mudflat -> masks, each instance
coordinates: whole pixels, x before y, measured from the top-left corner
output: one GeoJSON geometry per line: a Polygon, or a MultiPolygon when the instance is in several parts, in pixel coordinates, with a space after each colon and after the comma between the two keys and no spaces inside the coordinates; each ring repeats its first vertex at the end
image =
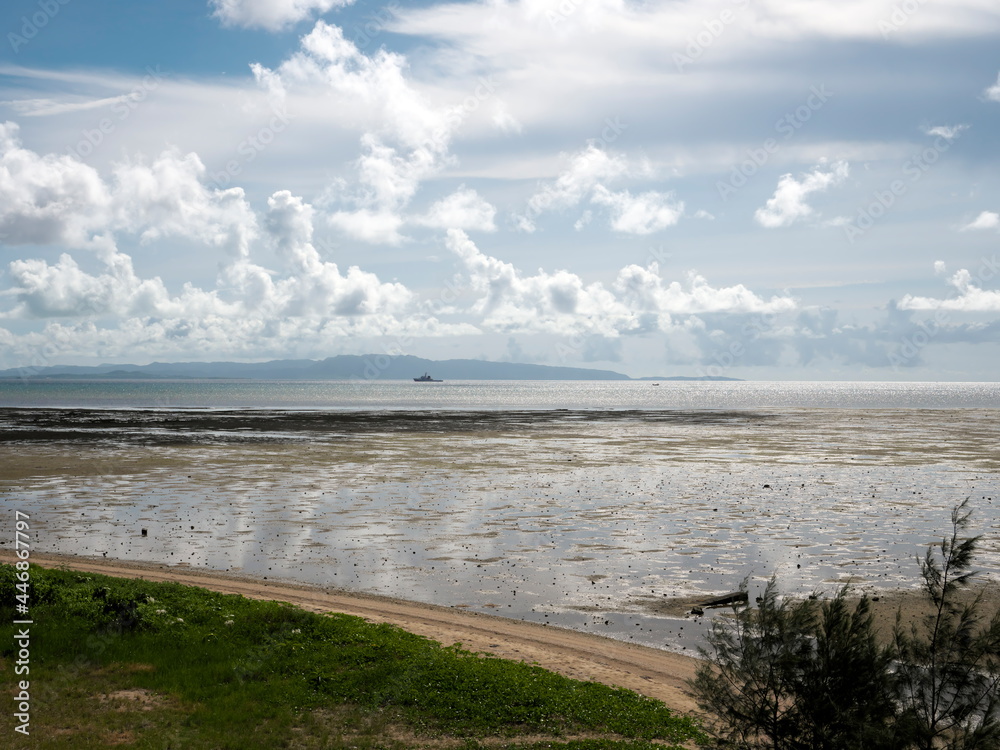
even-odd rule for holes
{"type": "Polygon", "coordinates": [[[33,551],[228,573],[392,597],[571,629],[690,655],[703,643],[706,624],[715,611],[693,618],[690,606],[748,583],[753,598],[775,573],[784,595],[831,594],[845,583],[881,598],[919,586],[918,557],[947,530],[951,507],[968,497],[974,514],[971,532],[984,534],[976,565],[996,582],[1000,561],[1000,421],[987,409],[889,410],[798,409],[625,411],[579,410],[461,412],[311,412],[142,409],[0,409],[0,507],[30,515],[33,551]]]}

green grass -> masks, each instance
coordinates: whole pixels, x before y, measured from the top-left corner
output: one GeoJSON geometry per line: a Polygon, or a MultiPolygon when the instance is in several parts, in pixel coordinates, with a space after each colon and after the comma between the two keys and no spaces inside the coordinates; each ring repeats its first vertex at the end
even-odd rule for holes
{"type": "MultiPolygon", "coordinates": [[[[537,667],[447,647],[388,625],[376,625],[348,615],[318,615],[278,602],[262,602],[175,584],[161,584],[30,567],[32,725],[29,746],[43,748],[271,748],[548,747],[581,750],[664,747],[664,743],[690,745],[703,737],[696,722],[674,714],[661,703],[622,689],[568,679],[537,667]]],[[[14,632],[15,570],[0,565],[0,675],[5,695],[16,692],[14,632]]],[[[8,719],[0,744],[21,739],[8,719]]]]}

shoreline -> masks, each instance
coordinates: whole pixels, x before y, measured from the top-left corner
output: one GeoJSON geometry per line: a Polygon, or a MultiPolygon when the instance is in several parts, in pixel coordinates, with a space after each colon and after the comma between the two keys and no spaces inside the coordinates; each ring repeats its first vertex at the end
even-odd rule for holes
{"type": "Polygon", "coordinates": [[[688,617],[690,605],[750,582],[752,598],[774,573],[785,596],[830,595],[845,582],[878,597],[891,625],[898,604],[907,619],[920,614],[916,558],[947,529],[952,498],[975,496],[975,531],[985,536],[976,559],[995,589],[1000,568],[997,424],[985,411],[921,412],[782,410],[769,416],[673,412],[653,421],[625,411],[590,423],[581,412],[484,414],[416,414],[284,415],[257,421],[258,412],[229,415],[88,411],[69,420],[53,409],[12,425],[1,445],[4,501],[32,518],[34,561],[103,573],[174,581],[390,622],[450,645],[540,664],[564,675],[628,687],[683,711],[696,710],[684,680],[694,674],[709,618],[688,617]]]}
{"type": "MultiPolygon", "coordinates": [[[[139,563],[114,559],[38,553],[32,555],[29,561],[40,566],[160,582],[173,582],[256,599],[283,601],[313,612],[337,612],[361,617],[371,622],[391,624],[449,646],[458,642],[465,650],[533,664],[574,679],[598,682],[627,689],[660,700],[677,713],[699,713],[686,681],[693,678],[700,659],[572,630],[390,597],[350,592],[279,580],[272,581],[226,573],[150,563],[139,563]]],[[[0,562],[9,564],[16,560],[11,550],[0,550],[0,562]]]]}
{"type": "MultiPolygon", "coordinates": [[[[30,562],[39,566],[159,582],[172,582],[255,599],[285,602],[309,611],[321,613],[333,612],[357,616],[374,623],[387,623],[448,646],[458,643],[466,651],[532,664],[573,679],[625,688],[658,700],[677,713],[697,715],[701,714],[688,684],[702,660],[695,657],[576,630],[395,597],[318,586],[285,579],[270,580],[252,575],[156,563],[49,553],[32,553],[30,562]]],[[[921,588],[880,590],[871,601],[876,633],[885,643],[890,637],[898,613],[906,629],[931,612],[921,588]]],[[[1000,608],[1000,587],[985,575],[975,584],[957,595],[960,603],[968,603],[978,596],[987,618],[1000,608]]],[[[0,548],[0,563],[11,564],[17,560],[12,550],[0,548]]]]}

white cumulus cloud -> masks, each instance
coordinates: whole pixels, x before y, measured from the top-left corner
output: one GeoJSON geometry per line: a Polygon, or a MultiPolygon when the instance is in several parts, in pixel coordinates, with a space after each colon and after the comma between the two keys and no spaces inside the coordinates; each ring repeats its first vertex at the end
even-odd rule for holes
{"type": "Polygon", "coordinates": [[[310,33],[301,39],[301,48],[273,70],[258,66],[254,72],[263,86],[283,97],[321,98],[332,110],[346,114],[338,124],[360,128],[360,157],[352,164],[353,179],[340,178],[334,190],[328,191],[332,208],[328,221],[343,232],[364,242],[398,244],[405,239],[399,230],[405,222],[404,212],[424,182],[455,160],[449,153],[451,140],[468,115],[492,94],[492,83],[481,78],[474,87],[474,95],[452,104],[434,102],[406,77],[407,58],[381,49],[369,56],[344,36],[342,28],[319,21],[310,33]]]}
{"type": "Polygon", "coordinates": [[[1000,214],[988,211],[983,211],[970,223],[962,227],[960,231],[994,229],[1000,228],[1000,214]]]}
{"type": "Polygon", "coordinates": [[[998,73],[997,82],[983,91],[983,96],[990,101],[1000,102],[1000,74],[998,73]]]}
{"type": "Polygon", "coordinates": [[[210,4],[213,9],[213,16],[217,18],[226,26],[235,26],[247,28],[259,28],[271,31],[279,31],[295,24],[331,10],[352,4],[354,0],[210,0],[210,4]]]}
{"type": "Polygon", "coordinates": [[[183,154],[171,148],[148,164],[142,159],[116,165],[114,169],[114,198],[115,216],[113,228],[138,233],[142,241],[147,242],[167,237],[180,236],[227,249],[233,256],[247,256],[249,242],[257,234],[256,219],[241,188],[216,189],[205,185],[206,169],[195,153],[183,154]]]}
{"type": "Polygon", "coordinates": [[[712,287],[703,276],[691,272],[683,282],[664,280],[654,262],[645,268],[635,265],[623,267],[610,288],[599,282],[587,284],[577,275],[565,270],[550,272],[540,269],[533,275],[524,273],[512,264],[483,253],[462,230],[449,230],[446,245],[459,258],[469,275],[472,288],[481,295],[474,308],[486,328],[509,333],[524,332],[543,332],[567,335],[596,334],[611,337],[654,329],[669,330],[673,327],[672,316],[705,313],[768,313],[794,310],[798,304],[790,297],[774,297],[766,301],[742,285],[719,288],[712,287]]]}
{"type": "MultiPolygon", "coordinates": [[[[646,159],[632,165],[624,155],[612,155],[592,142],[583,149],[571,155],[567,166],[555,179],[542,185],[528,200],[527,211],[514,215],[515,227],[521,231],[534,232],[536,228],[535,219],[544,213],[575,207],[585,200],[608,209],[610,226],[614,231],[645,236],[676,224],[683,214],[684,203],[676,200],[673,192],[647,191],[634,195],[628,190],[610,190],[607,184],[626,177],[648,178],[654,171],[646,159]]],[[[588,211],[573,224],[577,230],[589,223],[594,216],[588,211]]]]}
{"type": "Polygon", "coordinates": [[[280,316],[327,315],[394,315],[402,312],[412,300],[413,294],[402,284],[381,282],[376,275],[351,265],[346,274],[341,273],[336,263],[322,260],[313,243],[313,208],[288,191],[278,191],[268,199],[267,228],[279,251],[287,261],[290,273],[288,278],[276,282],[273,302],[280,316]]]}
{"type": "Polygon", "coordinates": [[[495,222],[496,209],[473,189],[461,185],[458,190],[433,204],[424,216],[417,217],[414,222],[425,226],[443,229],[458,229],[494,232],[497,228],[495,222]]]}
{"type": "Polygon", "coordinates": [[[166,290],[159,278],[141,280],[135,275],[130,257],[115,252],[108,260],[105,273],[92,275],[82,271],[70,255],[62,254],[56,264],[52,265],[37,259],[16,260],[10,263],[9,274],[16,287],[19,306],[10,317],[81,317],[111,314],[120,315],[159,314],[168,298],[166,290]]]}
{"type": "Polygon", "coordinates": [[[11,337],[12,349],[28,351],[39,336],[52,338],[60,352],[82,356],[144,353],[151,357],[183,351],[189,356],[212,352],[246,356],[250,351],[272,350],[279,354],[299,345],[314,349],[337,336],[472,334],[478,330],[467,324],[445,324],[415,309],[413,293],[403,284],[386,282],[353,264],[343,272],[336,263],[322,258],[312,243],[315,208],[286,190],[271,194],[261,224],[240,187],[219,190],[206,184],[206,169],[197,155],[171,149],[150,160],[139,156],[111,166],[107,177],[71,157],[36,153],[21,146],[14,123],[0,126],[0,230],[4,244],[56,244],[88,250],[90,271],[67,251],[54,262],[38,258],[20,258],[8,263],[0,319],[63,319],[46,325],[44,331],[11,337]],[[214,288],[201,288],[189,282],[172,291],[159,276],[142,277],[131,256],[117,248],[118,237],[130,237],[142,244],[181,238],[201,246],[227,250],[214,288]],[[254,245],[269,240],[285,264],[281,271],[268,270],[252,261],[254,245]]]}
{"type": "Polygon", "coordinates": [[[541,270],[535,275],[525,275],[511,264],[482,253],[463,231],[453,228],[447,232],[447,246],[459,258],[469,274],[472,288],[482,295],[473,310],[482,316],[482,324],[489,329],[504,332],[545,332],[572,335],[579,333],[596,333],[606,335],[617,335],[618,331],[632,326],[632,314],[599,283],[587,285],[576,275],[564,270],[551,273],[541,270]]]}
{"type": "Polygon", "coordinates": [[[597,186],[594,191],[592,202],[609,207],[612,213],[611,226],[615,231],[639,235],[647,235],[664,229],[677,223],[684,211],[684,204],[675,200],[673,193],[650,191],[634,196],[627,190],[612,192],[601,186],[597,186]]]}
{"type": "Polygon", "coordinates": [[[986,290],[976,284],[971,273],[966,269],[960,269],[947,281],[958,293],[957,297],[942,299],[905,295],[898,304],[899,308],[905,310],[939,310],[963,312],[1000,312],[1000,290],[986,290]]]}
{"type": "Polygon", "coordinates": [[[742,284],[719,288],[712,287],[704,277],[694,272],[690,272],[683,283],[676,281],[667,282],[661,275],[657,263],[653,262],[646,268],[633,264],[620,269],[613,287],[621,300],[636,312],[647,312],[677,314],[692,314],[716,312],[745,313],[775,313],[793,310],[798,305],[793,298],[772,296],[770,300],[763,299],[742,284]]]}
{"type": "Polygon", "coordinates": [[[398,214],[390,210],[375,210],[362,208],[351,211],[336,211],[327,217],[328,223],[354,238],[372,244],[400,245],[404,240],[404,236],[399,232],[404,219],[398,214]]]}
{"type": "Polygon", "coordinates": [[[70,248],[92,247],[98,237],[121,231],[137,234],[144,243],[175,235],[229,249],[234,255],[245,255],[257,224],[241,188],[219,190],[204,185],[205,169],[198,156],[169,149],[149,163],[140,159],[113,165],[111,179],[104,179],[94,168],[66,155],[38,154],[21,146],[16,123],[0,124],[0,240],[9,245],[57,243],[70,248]]]}
{"type": "Polygon", "coordinates": [[[940,136],[950,141],[957,137],[960,133],[969,128],[970,126],[966,124],[960,124],[958,125],[946,125],[930,127],[924,127],[923,132],[927,135],[940,136]]]}
{"type": "Polygon", "coordinates": [[[0,125],[0,241],[8,245],[57,243],[74,248],[87,244],[95,231],[103,229],[110,220],[112,213],[112,197],[109,189],[95,169],[67,155],[40,155],[23,147],[19,138],[19,129],[17,123],[7,122],[0,125]]]}
{"type": "Polygon", "coordinates": [[[621,155],[612,155],[592,143],[570,157],[568,166],[554,181],[544,184],[529,198],[526,212],[522,215],[516,215],[515,220],[519,229],[532,233],[536,227],[534,219],[546,212],[566,209],[577,205],[588,196],[597,186],[626,174],[628,170],[627,160],[621,155]]]}
{"type": "Polygon", "coordinates": [[[767,201],[765,206],[756,210],[754,217],[757,223],[766,228],[776,228],[789,226],[799,220],[814,215],[814,209],[805,202],[805,198],[812,193],[825,191],[830,187],[841,183],[848,177],[849,167],[845,161],[838,161],[825,170],[821,164],[811,172],[801,176],[798,180],[790,174],[785,174],[780,178],[774,195],[767,201]]]}

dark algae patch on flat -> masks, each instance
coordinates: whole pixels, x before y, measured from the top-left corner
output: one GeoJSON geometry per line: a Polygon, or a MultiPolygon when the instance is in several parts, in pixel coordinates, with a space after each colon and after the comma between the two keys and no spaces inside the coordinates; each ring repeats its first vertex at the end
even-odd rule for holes
{"type": "MultiPolygon", "coordinates": [[[[447,647],[388,625],[371,624],[354,616],[313,614],[283,603],[256,601],[185,586],[113,578],[32,567],[29,595],[31,619],[31,737],[9,734],[4,742],[42,748],[324,748],[495,747],[640,748],[688,745],[702,736],[695,721],[675,714],[661,703],[622,689],[568,679],[533,666],[464,651],[459,644],[447,647]]],[[[15,570],[0,565],[0,669],[4,694],[13,695],[19,678],[14,673],[15,570]]]]}
{"type": "Polygon", "coordinates": [[[156,445],[210,444],[259,442],[270,443],[300,440],[335,440],[346,436],[388,433],[448,434],[483,433],[491,434],[587,423],[620,423],[639,422],[689,425],[748,424],[773,419],[769,415],[750,412],[699,410],[484,410],[448,411],[424,410],[352,411],[215,410],[103,409],[67,408],[0,408],[0,442],[22,443],[53,441],[156,445]]]}

